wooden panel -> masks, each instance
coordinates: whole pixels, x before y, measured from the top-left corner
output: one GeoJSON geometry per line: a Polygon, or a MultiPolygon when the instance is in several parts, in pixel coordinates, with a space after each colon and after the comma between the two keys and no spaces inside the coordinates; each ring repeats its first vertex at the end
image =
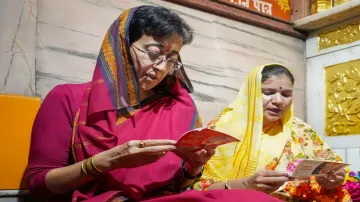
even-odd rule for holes
{"type": "Polygon", "coordinates": [[[309,0],[294,0],[292,1],[291,2],[291,20],[292,22],[308,16],[312,13],[310,13],[311,5],[309,0]]]}
{"type": "Polygon", "coordinates": [[[40,105],[40,99],[20,96],[4,95],[0,95],[0,109],[1,113],[0,118],[0,160],[0,176],[4,176],[0,180],[0,189],[25,189],[26,187],[23,178],[24,172],[27,166],[29,149],[33,122],[40,105]]]}

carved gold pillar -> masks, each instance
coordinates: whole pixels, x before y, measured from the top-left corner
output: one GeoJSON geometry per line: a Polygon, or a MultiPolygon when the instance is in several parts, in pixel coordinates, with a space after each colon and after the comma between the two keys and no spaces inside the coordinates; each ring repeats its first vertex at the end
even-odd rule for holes
{"type": "Polygon", "coordinates": [[[327,10],[335,6],[351,1],[352,0],[311,0],[311,14],[313,14],[327,10]]]}
{"type": "Polygon", "coordinates": [[[311,14],[313,14],[324,11],[325,10],[330,9],[332,6],[332,0],[311,0],[311,14]]]}
{"type": "Polygon", "coordinates": [[[360,60],[357,60],[331,66],[325,68],[325,96],[326,100],[325,119],[325,135],[330,136],[351,135],[360,134],[360,60]]]}

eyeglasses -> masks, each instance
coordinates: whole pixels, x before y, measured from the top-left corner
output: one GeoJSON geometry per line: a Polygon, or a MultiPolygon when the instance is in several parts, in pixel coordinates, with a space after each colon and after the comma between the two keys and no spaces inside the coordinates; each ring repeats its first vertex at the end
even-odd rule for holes
{"type": "Polygon", "coordinates": [[[163,57],[161,54],[149,51],[145,51],[140,49],[137,47],[133,45],[131,46],[135,48],[139,51],[143,53],[145,57],[153,62],[158,65],[159,65],[164,62],[166,62],[166,66],[167,68],[171,68],[173,70],[177,70],[179,69],[184,65],[177,60],[176,59],[163,57]]]}

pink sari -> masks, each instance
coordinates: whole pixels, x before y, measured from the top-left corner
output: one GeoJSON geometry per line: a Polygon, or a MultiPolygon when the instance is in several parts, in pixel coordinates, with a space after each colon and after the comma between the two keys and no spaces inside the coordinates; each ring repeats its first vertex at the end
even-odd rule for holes
{"type": "MultiPolygon", "coordinates": [[[[80,107],[75,117],[72,140],[72,151],[75,162],[79,162],[96,154],[132,140],[159,139],[168,139],[177,140],[184,132],[202,125],[193,101],[188,92],[193,90],[183,68],[175,72],[174,78],[176,81],[169,93],[152,100],[143,106],[139,99],[136,74],[129,58],[129,42],[128,29],[129,23],[136,8],[125,11],[113,24],[105,36],[92,79],[84,93],[80,107]],[[143,107],[136,110],[139,106],[143,107]]],[[[150,164],[135,168],[121,168],[113,171],[104,177],[98,178],[74,192],[72,201],[121,201],[121,196],[132,200],[165,201],[213,201],[217,200],[228,201],[233,201],[232,197],[250,197],[252,201],[255,201],[254,191],[215,191],[203,192],[191,191],[183,194],[157,198],[166,194],[167,189],[178,190],[176,187],[182,179],[181,159],[173,153],[169,153],[155,163],[150,164]]],[[[272,197],[259,193],[255,197],[264,201],[276,201],[272,197]]]]}
{"type": "MultiPolygon", "coordinates": [[[[80,161],[84,159],[92,156],[100,152],[125,143],[131,140],[158,139],[168,139],[177,140],[182,134],[188,130],[196,127],[197,123],[197,113],[193,101],[185,89],[177,82],[173,87],[172,92],[175,96],[166,96],[154,101],[138,111],[132,116],[120,124],[116,124],[116,111],[108,111],[98,116],[99,120],[93,125],[87,125],[81,124],[82,120],[81,113],[78,119],[79,127],[77,131],[80,131],[74,137],[74,143],[73,145],[76,161],[80,161]]],[[[108,175],[93,182],[82,189],[75,192],[73,197],[73,201],[78,201],[95,197],[88,201],[106,201],[118,196],[124,196],[134,199],[140,199],[150,195],[158,189],[172,183],[181,176],[181,159],[172,153],[168,153],[165,157],[154,163],[135,168],[121,168],[114,171],[108,175]],[[102,192],[104,193],[94,197],[95,192],[102,192]]],[[[85,108],[86,104],[81,106],[85,108]]]]}

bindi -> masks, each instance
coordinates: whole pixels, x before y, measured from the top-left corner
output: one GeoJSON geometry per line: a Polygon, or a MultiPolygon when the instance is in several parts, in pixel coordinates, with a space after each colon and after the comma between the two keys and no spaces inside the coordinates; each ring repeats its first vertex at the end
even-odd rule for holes
{"type": "Polygon", "coordinates": [[[281,90],[282,88],[280,85],[279,89],[281,90]]]}

